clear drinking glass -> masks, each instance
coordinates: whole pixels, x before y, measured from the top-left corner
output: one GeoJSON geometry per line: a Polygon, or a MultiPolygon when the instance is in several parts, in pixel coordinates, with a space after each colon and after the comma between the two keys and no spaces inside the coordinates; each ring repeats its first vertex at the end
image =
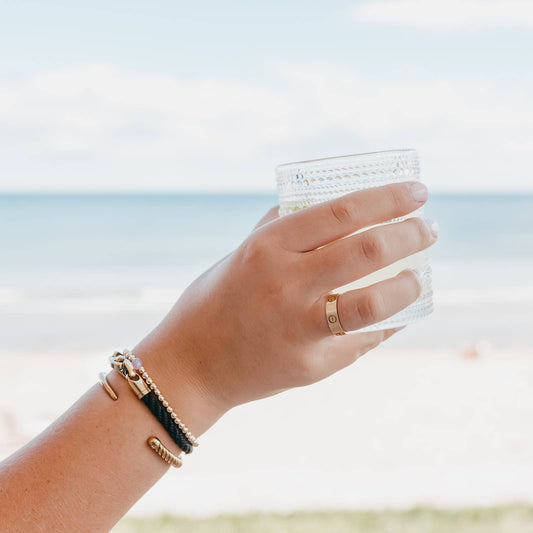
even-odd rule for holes
{"type": "MultiPolygon", "coordinates": [[[[279,165],[276,169],[277,185],[279,197],[279,215],[283,216],[304,208],[359,190],[398,182],[419,180],[419,159],[416,150],[398,150],[341,156],[279,165]]],[[[431,271],[426,250],[396,262],[376,272],[336,289],[340,293],[353,289],[360,288],[394,276],[403,270],[410,268],[419,268],[422,273],[422,293],[414,303],[388,319],[357,331],[371,331],[399,327],[415,322],[433,312],[433,294],[431,280],[431,271]]],[[[420,208],[408,216],[423,216],[423,208],[420,208]]],[[[402,217],[388,222],[396,222],[408,217],[402,217]]]]}

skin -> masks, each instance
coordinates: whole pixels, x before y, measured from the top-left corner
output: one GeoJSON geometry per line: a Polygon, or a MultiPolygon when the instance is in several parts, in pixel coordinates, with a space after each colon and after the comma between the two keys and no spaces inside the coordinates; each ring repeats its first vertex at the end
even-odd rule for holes
{"type": "MultiPolygon", "coordinates": [[[[353,235],[357,231],[410,213],[424,204],[428,193],[424,187],[412,196],[417,184],[408,182],[353,193],[278,219],[276,206],[269,211],[248,237],[236,250],[220,260],[191,284],[160,324],[133,349],[168,401],[196,437],[200,436],[228,411],[241,404],[280,393],[290,388],[312,384],[342,369],[392,335],[394,330],[359,333],[336,337],[331,334],[324,314],[326,295],[339,287],[432,245],[438,238],[430,223],[418,218],[375,227],[353,235]]],[[[168,470],[168,466],[145,445],[148,437],[156,434],[175,454],[180,451],[144,405],[135,398],[124,379],[113,371],[107,377],[120,398],[114,403],[98,384],[92,387],[65,414],[23,448],[0,464],[0,505],[3,527],[8,531],[107,532],[146,491],[168,470]]],[[[352,331],[387,318],[413,302],[420,295],[420,283],[413,271],[405,271],[393,278],[365,288],[343,293],[338,302],[339,319],[345,330],[352,331]]]]}

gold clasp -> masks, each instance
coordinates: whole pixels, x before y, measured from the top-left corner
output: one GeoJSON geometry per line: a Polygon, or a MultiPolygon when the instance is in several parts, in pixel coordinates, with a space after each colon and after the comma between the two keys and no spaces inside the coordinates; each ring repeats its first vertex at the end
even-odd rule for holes
{"type": "Polygon", "coordinates": [[[114,352],[112,356],[109,357],[110,364],[113,369],[118,371],[119,373],[125,377],[128,377],[128,373],[127,369],[125,365],[125,361],[127,360],[125,356],[119,352],[114,352]]]}
{"type": "Polygon", "coordinates": [[[133,367],[132,363],[129,359],[125,359],[123,364],[126,369],[128,375],[130,379],[134,379],[139,377],[133,367]]]}
{"type": "Polygon", "coordinates": [[[128,383],[139,399],[140,399],[146,395],[150,392],[150,390],[144,381],[140,376],[136,374],[136,379],[133,379],[128,376],[126,376],[128,383]]]}
{"type": "Polygon", "coordinates": [[[109,357],[111,367],[119,372],[126,380],[138,398],[140,399],[150,392],[148,385],[144,381],[136,372],[130,360],[125,357],[121,352],[115,352],[112,356],[109,357]]]}

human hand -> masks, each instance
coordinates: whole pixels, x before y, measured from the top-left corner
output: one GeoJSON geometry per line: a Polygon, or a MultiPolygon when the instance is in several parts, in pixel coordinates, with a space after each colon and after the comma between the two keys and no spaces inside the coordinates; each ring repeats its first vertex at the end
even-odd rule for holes
{"type": "MultiPolygon", "coordinates": [[[[133,352],[142,354],[159,354],[154,362],[167,388],[177,386],[172,376],[181,376],[219,416],[234,406],[318,381],[345,367],[392,335],[394,330],[358,333],[337,337],[332,335],[325,317],[326,296],[335,289],[432,245],[437,239],[436,224],[417,218],[375,227],[354,235],[355,231],[406,215],[419,208],[427,200],[427,190],[417,182],[406,182],[357,192],[278,218],[273,207],[238,248],[204,273],[189,286],[163,321],[133,352]]],[[[339,319],[346,331],[353,331],[391,316],[416,300],[421,290],[417,275],[409,270],[371,286],[343,293],[338,300],[339,319]]]]}

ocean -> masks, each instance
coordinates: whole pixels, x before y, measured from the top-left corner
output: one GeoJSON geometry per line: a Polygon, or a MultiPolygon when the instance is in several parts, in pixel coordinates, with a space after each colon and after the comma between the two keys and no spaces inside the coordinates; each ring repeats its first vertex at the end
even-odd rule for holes
{"type": "MultiPolygon", "coordinates": [[[[114,334],[130,345],[157,323],[187,285],[213,263],[239,245],[268,208],[278,203],[274,194],[194,194],[38,195],[0,195],[0,247],[2,254],[0,265],[0,353],[40,349],[46,352],[76,350],[91,351],[107,348],[114,334]]],[[[433,194],[426,207],[426,214],[439,222],[441,233],[438,243],[430,250],[436,311],[427,324],[410,327],[401,345],[442,342],[446,347],[487,340],[497,344],[530,345],[529,331],[533,305],[533,195],[467,195],[433,194]]]]}

